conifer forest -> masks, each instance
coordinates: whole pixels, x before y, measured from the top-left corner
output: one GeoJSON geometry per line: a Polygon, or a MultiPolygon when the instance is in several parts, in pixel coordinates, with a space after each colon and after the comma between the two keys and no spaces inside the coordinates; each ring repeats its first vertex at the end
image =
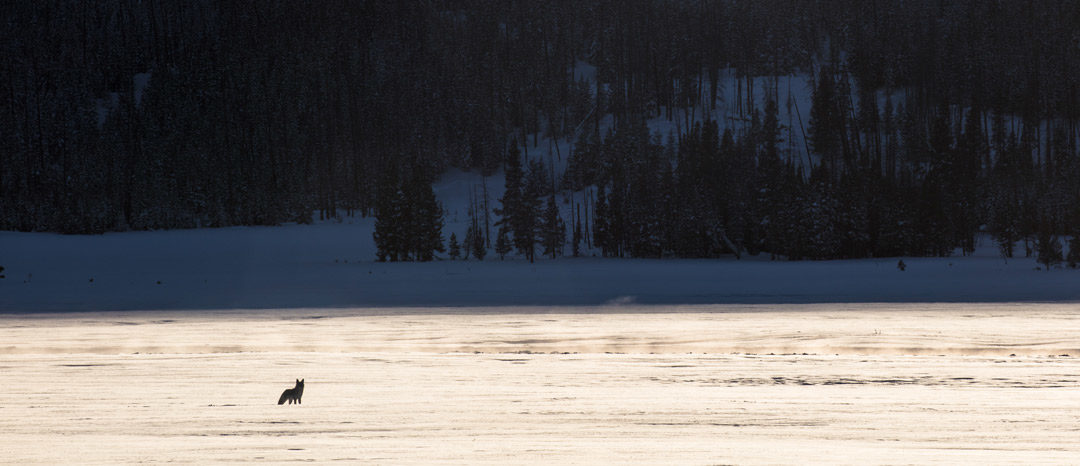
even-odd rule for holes
{"type": "Polygon", "coordinates": [[[993,238],[1003,257],[1030,255],[1061,262],[1061,241],[1080,242],[1080,2],[1059,0],[591,0],[223,1],[201,0],[15,0],[5,5],[0,36],[0,230],[85,233],[299,223],[345,215],[375,216],[378,260],[430,260],[450,247],[457,254],[556,258],[589,250],[609,257],[705,258],[764,254],[789,260],[948,255],[974,251],[977,237],[993,238]],[[471,205],[469,234],[442,232],[444,212],[430,186],[450,169],[501,177],[504,195],[471,205]],[[810,108],[799,109],[792,92],[809,96],[810,108]],[[552,141],[570,149],[549,160],[552,141]]]}

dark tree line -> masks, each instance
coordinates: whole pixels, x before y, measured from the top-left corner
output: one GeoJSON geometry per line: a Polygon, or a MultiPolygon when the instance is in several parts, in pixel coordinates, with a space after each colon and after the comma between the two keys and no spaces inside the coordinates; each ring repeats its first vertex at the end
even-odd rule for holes
{"type": "MultiPolygon", "coordinates": [[[[769,253],[791,258],[933,255],[972,250],[976,233],[992,233],[1007,257],[1022,243],[1026,252],[1052,254],[1051,242],[1080,230],[1077,148],[1080,130],[1080,3],[1059,1],[705,0],[611,0],[547,2],[483,0],[319,1],[108,0],[81,2],[17,0],[7,7],[0,35],[0,229],[76,232],[307,222],[314,215],[405,211],[394,203],[450,166],[492,173],[508,162],[512,138],[522,142],[519,196],[537,215],[508,215],[494,240],[496,253],[561,254],[562,245],[550,213],[555,190],[592,187],[594,216],[582,222],[572,204],[573,248],[593,242],[610,255],[644,257],[769,253]],[[754,77],[813,76],[813,104],[804,128],[783,123],[790,104],[781,100],[778,78],[763,86],[754,77]],[[554,188],[550,171],[529,166],[541,137],[577,140],[569,169],[554,188]],[[735,96],[729,122],[706,119],[724,90],[735,96]],[[658,140],[645,129],[644,120],[660,117],[676,122],[677,131],[658,140]],[[791,133],[806,131],[807,147],[792,147],[791,133]]],[[[424,258],[427,246],[397,245],[385,250],[387,259],[424,258]]]]}
{"type": "Polygon", "coordinates": [[[377,250],[378,261],[433,261],[435,252],[444,252],[442,229],[444,222],[444,212],[433,191],[431,177],[420,170],[414,170],[405,178],[399,176],[399,168],[392,164],[383,169],[378,185],[374,239],[377,250]]]}
{"type": "Polygon", "coordinates": [[[974,251],[978,233],[991,232],[1005,258],[1013,257],[1015,244],[1022,241],[1028,255],[1055,257],[1061,263],[1060,236],[1080,237],[1080,166],[1074,142],[1061,124],[1042,125],[1055,133],[1047,142],[1054,159],[1052,168],[1035,163],[1035,129],[1020,122],[1021,135],[1006,127],[1002,114],[942,104],[922,123],[913,110],[857,111],[835,100],[835,80],[825,75],[814,94],[809,143],[816,161],[808,167],[779,151],[784,132],[778,122],[775,102],[766,103],[763,115],[756,110],[746,128],[721,130],[716,120],[697,124],[667,146],[649,134],[642,119],[617,126],[598,141],[580,141],[568,168],[565,182],[575,185],[598,185],[593,232],[595,241],[606,256],[657,257],[703,257],[766,253],[791,259],[816,259],[899,256],[945,256],[957,249],[965,255],[974,251]],[[994,121],[998,131],[987,130],[982,121],[994,121]],[[878,120],[877,126],[864,124],[867,119],[878,120]]]}

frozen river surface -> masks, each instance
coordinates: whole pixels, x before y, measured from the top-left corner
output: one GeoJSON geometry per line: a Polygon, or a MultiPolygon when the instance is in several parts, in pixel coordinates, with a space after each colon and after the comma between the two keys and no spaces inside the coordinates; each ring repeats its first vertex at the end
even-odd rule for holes
{"type": "Polygon", "coordinates": [[[6,386],[0,393],[0,463],[173,463],[298,462],[361,464],[655,464],[1080,463],[1080,306],[1073,304],[973,305],[955,304],[859,305],[432,309],[373,309],[92,313],[0,316],[0,370],[6,386]],[[277,397],[298,378],[307,379],[302,406],[276,406],[277,397]]]}

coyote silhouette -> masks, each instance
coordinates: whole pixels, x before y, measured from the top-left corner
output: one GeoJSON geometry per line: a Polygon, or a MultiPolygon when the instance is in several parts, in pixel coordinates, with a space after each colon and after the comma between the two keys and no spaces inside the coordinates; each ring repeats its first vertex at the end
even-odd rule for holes
{"type": "Polygon", "coordinates": [[[297,379],[296,384],[294,388],[284,390],[277,403],[281,405],[288,401],[290,405],[295,401],[297,404],[301,404],[301,399],[304,389],[304,379],[297,379]]]}

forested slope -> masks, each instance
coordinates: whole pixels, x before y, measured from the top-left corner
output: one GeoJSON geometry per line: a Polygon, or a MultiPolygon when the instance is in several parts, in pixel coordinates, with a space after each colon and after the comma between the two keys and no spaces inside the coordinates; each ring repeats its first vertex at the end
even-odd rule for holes
{"type": "Polygon", "coordinates": [[[997,235],[1007,255],[1012,244],[1051,245],[1061,235],[1080,234],[1080,126],[1080,6],[1074,2],[783,0],[517,2],[513,1],[250,1],[111,0],[80,2],[19,0],[7,8],[0,43],[0,229],[73,233],[279,223],[347,213],[375,214],[382,181],[429,183],[451,166],[495,174],[519,145],[523,159],[535,160],[547,141],[573,141],[565,173],[547,173],[552,182],[528,195],[548,200],[555,191],[592,190],[590,238],[608,255],[704,257],[762,251],[790,258],[818,258],[947,254],[957,247],[969,252],[980,229],[997,235]],[[813,108],[795,109],[797,123],[778,77],[806,76],[813,108]],[[659,118],[671,121],[675,131],[654,135],[646,124],[659,118]]]}

